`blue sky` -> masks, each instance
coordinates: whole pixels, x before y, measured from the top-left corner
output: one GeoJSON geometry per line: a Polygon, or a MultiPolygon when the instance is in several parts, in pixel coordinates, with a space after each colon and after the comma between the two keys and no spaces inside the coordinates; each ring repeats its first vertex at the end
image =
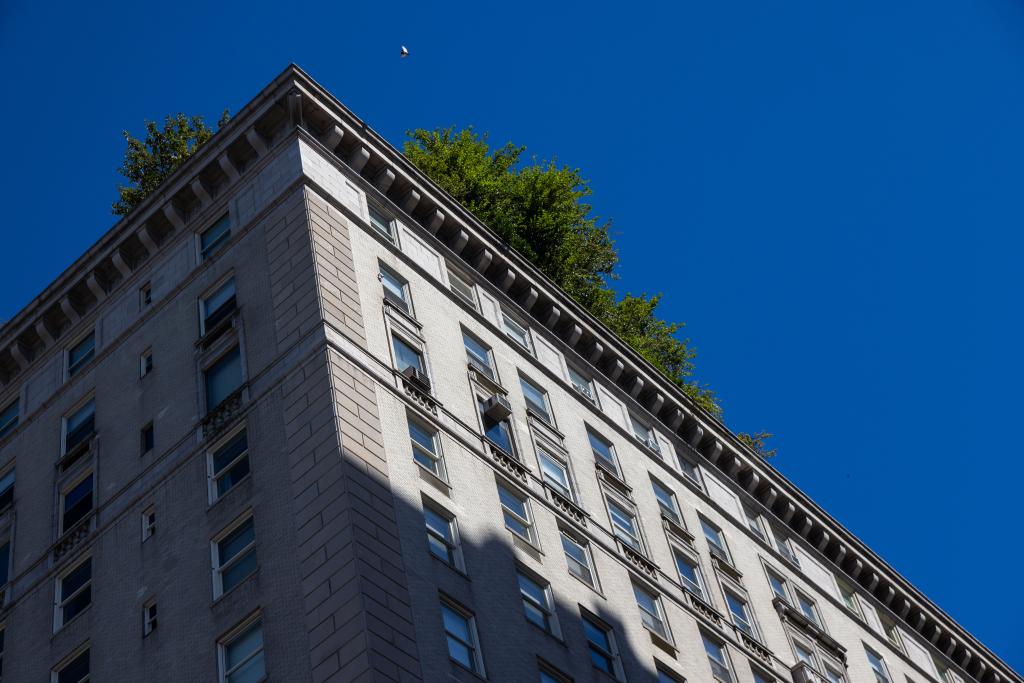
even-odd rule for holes
{"type": "Polygon", "coordinates": [[[174,110],[216,116],[225,106],[235,111],[294,60],[394,144],[408,128],[468,124],[580,168],[592,181],[594,211],[614,220],[623,290],[665,293],[663,315],[684,322],[697,349],[699,378],[720,393],[733,429],[775,431],[778,468],[1020,672],[1024,667],[1023,593],[1001,587],[1019,581],[1021,444],[1013,436],[1021,405],[1021,267],[1024,161],[1024,5],[1012,0],[722,2],[668,4],[516,3],[513,11],[495,3],[372,3],[304,5],[284,14],[280,3],[71,4],[59,11],[44,3],[0,3],[0,53],[8,73],[0,124],[5,136],[0,319],[12,316],[109,227],[123,144],[119,132],[174,110]],[[402,43],[413,53],[406,61],[396,56],[402,43]]]}

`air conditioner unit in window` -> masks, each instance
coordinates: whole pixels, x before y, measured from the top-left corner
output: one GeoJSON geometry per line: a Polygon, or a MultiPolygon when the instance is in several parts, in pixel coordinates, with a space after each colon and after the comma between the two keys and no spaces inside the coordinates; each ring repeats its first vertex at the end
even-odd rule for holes
{"type": "Polygon", "coordinates": [[[424,391],[429,393],[431,389],[431,384],[429,379],[426,374],[420,371],[416,368],[412,366],[409,366],[402,371],[402,375],[411,383],[415,385],[424,391]]]}
{"type": "Polygon", "coordinates": [[[507,398],[499,394],[495,394],[488,399],[485,403],[483,412],[489,418],[498,421],[508,418],[512,413],[512,408],[507,398]]]}

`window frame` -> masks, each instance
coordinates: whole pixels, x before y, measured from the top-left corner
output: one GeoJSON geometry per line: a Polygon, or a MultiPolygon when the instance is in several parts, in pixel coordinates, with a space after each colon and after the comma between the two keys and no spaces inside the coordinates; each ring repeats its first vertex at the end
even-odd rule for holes
{"type": "Polygon", "coordinates": [[[411,457],[415,464],[443,482],[448,483],[446,464],[444,456],[440,431],[430,423],[407,412],[407,433],[410,441],[411,457]],[[413,437],[412,432],[414,427],[424,433],[430,441],[434,451],[430,451],[413,437]],[[424,458],[434,463],[433,469],[424,464],[416,455],[422,453],[424,458]]]}
{"type": "Polygon", "coordinates": [[[62,418],[61,453],[61,458],[69,454],[69,450],[67,444],[67,439],[69,435],[69,424],[71,420],[87,409],[91,407],[92,431],[86,436],[72,446],[71,450],[77,449],[81,444],[86,443],[94,437],[97,432],[95,421],[96,419],[96,404],[94,395],[90,395],[89,397],[81,401],[73,408],[66,413],[62,418]]]}
{"type": "Polygon", "coordinates": [[[81,335],[66,347],[65,352],[65,379],[68,380],[75,376],[91,363],[95,358],[97,349],[98,341],[95,327],[91,327],[89,331],[81,335]],[[91,346],[81,357],[72,362],[72,357],[83,344],[91,341],[91,346]]]}
{"type": "Polygon", "coordinates": [[[138,291],[139,293],[139,297],[140,311],[145,309],[152,305],[153,301],[152,289],[151,282],[147,281],[139,287],[138,291]]]}
{"type": "Polygon", "coordinates": [[[440,596],[442,623],[442,631],[445,637],[449,660],[458,666],[480,676],[482,679],[486,677],[481,644],[477,627],[475,614],[470,610],[451,598],[443,594],[440,596]],[[445,610],[449,611],[465,622],[467,636],[471,639],[468,643],[458,635],[450,632],[445,622],[445,610]],[[469,651],[471,663],[468,667],[451,655],[450,639],[454,639],[469,651]]]}
{"type": "Polygon", "coordinates": [[[505,528],[519,538],[533,547],[537,547],[539,541],[529,495],[520,493],[516,488],[503,482],[497,481],[499,504],[502,511],[505,528]],[[526,515],[524,519],[517,511],[508,508],[502,496],[502,491],[520,502],[526,515]],[[514,519],[523,525],[527,530],[526,536],[511,527],[508,522],[508,515],[512,515],[514,519]]]}
{"type": "Polygon", "coordinates": [[[662,453],[656,434],[652,426],[646,421],[639,418],[633,413],[629,411],[630,432],[636,441],[649,450],[654,452],[660,457],[662,453]],[[638,427],[643,428],[647,435],[644,439],[638,431],[638,427]]]}
{"type": "Polygon", "coordinates": [[[466,354],[468,364],[493,382],[499,383],[497,371],[492,348],[483,342],[476,336],[464,329],[462,330],[463,344],[466,354]],[[471,345],[469,341],[478,346],[484,351],[485,360],[481,360],[475,353],[471,352],[471,345]]]}
{"type": "Polygon", "coordinates": [[[518,462],[523,462],[518,446],[512,414],[497,420],[485,414],[485,405],[489,399],[484,393],[474,392],[477,404],[477,411],[482,437],[486,442],[518,462]],[[491,436],[491,429],[497,429],[508,443],[507,448],[491,436]]]}
{"type": "Polygon", "coordinates": [[[58,491],[58,536],[62,537],[66,534],[91,518],[96,508],[96,487],[95,472],[91,466],[75,476],[60,483],[58,491]],[[87,497],[79,500],[88,500],[88,509],[69,525],[66,520],[69,510],[74,508],[78,501],[69,508],[67,506],[67,496],[88,479],[90,482],[90,490],[87,497]]]}
{"type": "Polygon", "coordinates": [[[475,310],[479,310],[477,293],[475,283],[469,278],[465,276],[458,270],[452,267],[450,263],[446,263],[446,269],[448,277],[448,288],[455,296],[475,310]],[[452,283],[457,281],[468,289],[468,294],[459,291],[452,283]]]}
{"type": "Polygon", "coordinates": [[[530,327],[518,321],[519,319],[511,315],[502,308],[500,312],[501,318],[501,328],[503,333],[506,338],[511,340],[515,345],[529,354],[534,356],[534,349],[530,327]],[[520,330],[522,333],[522,339],[517,334],[520,330]]]}
{"type": "Polygon", "coordinates": [[[231,317],[238,308],[237,284],[233,272],[221,278],[215,285],[208,288],[198,299],[199,313],[199,337],[203,338],[219,325],[231,317]],[[209,301],[229,287],[232,292],[222,303],[212,310],[209,310],[209,301]],[[222,316],[211,324],[210,319],[215,315],[222,316]]]}
{"type": "Polygon", "coordinates": [[[157,626],[157,603],[155,599],[150,599],[144,603],[142,608],[143,620],[143,637],[146,637],[153,633],[157,626]]]}
{"type": "Polygon", "coordinates": [[[241,667],[252,661],[259,655],[264,671],[261,681],[266,679],[265,642],[261,612],[256,612],[243,620],[217,640],[218,664],[218,683],[227,683],[228,677],[239,671],[241,667]],[[242,637],[248,635],[255,627],[260,629],[260,646],[238,663],[229,671],[227,667],[227,657],[230,646],[242,637]]]}
{"type": "Polygon", "coordinates": [[[563,528],[559,528],[560,542],[566,562],[568,574],[594,590],[599,590],[598,578],[589,543],[563,528]],[[572,570],[574,563],[583,566],[590,577],[589,581],[572,570]],[[585,562],[570,554],[566,547],[566,541],[574,548],[578,548],[585,562]]]}
{"type": "Polygon", "coordinates": [[[696,555],[689,552],[674,544],[670,544],[674,562],[677,572],[680,577],[680,582],[684,589],[706,603],[710,604],[711,600],[708,591],[706,579],[699,559],[696,555]],[[688,565],[693,569],[696,580],[696,587],[698,591],[696,593],[690,585],[694,581],[683,575],[679,568],[681,557],[683,563],[688,565]]]}
{"type": "Polygon", "coordinates": [[[748,636],[760,641],[760,635],[749,598],[738,591],[723,585],[723,591],[728,614],[733,625],[748,636]],[[734,606],[739,608],[743,615],[738,614],[734,606]],[[738,622],[745,622],[745,627],[738,622]]]}
{"type": "Polygon", "coordinates": [[[588,440],[595,463],[616,477],[620,479],[622,478],[621,470],[614,444],[589,426],[587,426],[588,440]],[[594,444],[595,440],[600,444],[606,445],[612,460],[609,460],[595,448],[594,444]]]}
{"type": "Polygon", "coordinates": [[[16,430],[20,422],[20,397],[16,397],[5,405],[0,412],[0,440],[16,430]]]}
{"type": "Polygon", "coordinates": [[[206,448],[207,476],[209,499],[211,505],[225,496],[252,476],[252,463],[247,424],[243,423],[206,448]],[[240,453],[236,455],[225,465],[218,470],[216,464],[217,456],[234,446],[240,439],[245,439],[245,446],[240,453]],[[245,461],[245,472],[222,492],[220,488],[220,481],[234,472],[235,468],[241,465],[245,461]]]}
{"type": "Polygon", "coordinates": [[[429,383],[429,375],[427,369],[426,355],[422,343],[418,342],[411,342],[407,336],[398,333],[392,330],[390,335],[391,339],[390,349],[392,354],[394,368],[399,374],[403,374],[408,367],[414,367],[417,372],[427,378],[429,383]],[[417,366],[408,365],[401,367],[402,358],[400,355],[398,345],[404,346],[408,350],[413,353],[418,360],[417,366]]]}
{"type": "Polygon", "coordinates": [[[643,538],[641,521],[638,510],[624,499],[605,491],[604,495],[607,511],[613,535],[619,541],[635,552],[646,555],[646,545],[643,538]],[[613,507],[624,513],[632,521],[633,533],[627,531],[616,522],[616,517],[613,513],[613,507]],[[627,537],[636,541],[636,546],[630,543],[618,534],[621,529],[627,537]]]}
{"type": "Polygon", "coordinates": [[[609,624],[586,610],[581,605],[581,626],[587,646],[589,659],[592,667],[610,675],[617,680],[622,680],[622,665],[613,627],[609,624]],[[607,643],[607,647],[599,643],[595,643],[590,637],[586,627],[587,623],[595,630],[604,634],[607,643]],[[609,662],[610,671],[599,666],[594,661],[594,653],[609,662]]]}
{"type": "Polygon", "coordinates": [[[824,631],[826,631],[820,610],[817,605],[817,601],[810,597],[806,592],[794,586],[794,593],[796,601],[795,607],[816,627],[824,631]],[[805,609],[805,603],[812,613],[809,615],[805,609]]]}
{"type": "Polygon", "coordinates": [[[86,554],[60,571],[55,580],[54,605],[54,633],[58,632],[90,609],[92,604],[92,586],[93,576],[92,555],[86,554]],[[64,581],[86,564],[89,564],[88,578],[79,586],[70,592],[68,596],[64,595],[64,581]],[[70,604],[84,594],[87,594],[86,603],[78,607],[76,612],[67,618],[66,611],[70,604]]]}
{"type": "Polygon", "coordinates": [[[155,367],[154,362],[154,358],[152,348],[148,348],[140,354],[140,378],[144,378],[153,373],[155,367]]]}
{"type": "Polygon", "coordinates": [[[222,352],[204,361],[202,368],[203,391],[204,415],[211,414],[224,404],[235,394],[245,388],[247,378],[244,355],[240,343],[231,346],[222,352]],[[216,403],[211,406],[210,393],[210,385],[211,371],[223,365],[227,367],[226,362],[232,354],[237,355],[238,371],[238,385],[226,394],[216,403]]]}
{"type": "Polygon", "coordinates": [[[660,593],[653,592],[633,581],[632,586],[637,607],[641,613],[641,621],[644,627],[666,642],[672,643],[671,633],[660,593]],[[649,599],[654,611],[650,610],[642,604],[640,599],[641,595],[649,599]]]}
{"type": "Polygon", "coordinates": [[[424,527],[427,537],[428,553],[433,557],[453,568],[464,573],[465,567],[456,515],[424,495],[422,502],[423,507],[424,527]],[[451,536],[450,540],[444,537],[433,529],[427,516],[427,511],[444,521],[448,532],[451,536]],[[434,546],[429,542],[432,537],[447,548],[447,558],[439,557],[433,550],[434,546]]]}
{"type": "Polygon", "coordinates": [[[374,232],[393,244],[397,245],[397,239],[396,218],[387,211],[371,202],[367,202],[367,220],[369,225],[374,232]]]}
{"type": "Polygon", "coordinates": [[[553,592],[550,582],[522,566],[517,564],[516,569],[517,583],[523,605],[524,618],[531,624],[557,639],[561,639],[553,592]],[[532,584],[541,594],[544,602],[539,602],[536,598],[525,591],[522,584],[523,580],[532,584]],[[539,624],[530,617],[530,607],[542,615],[543,624],[539,624]]]}
{"type": "Polygon", "coordinates": [[[17,483],[16,466],[13,464],[1,471],[0,478],[0,513],[13,506],[15,489],[17,483]]]}
{"type": "Polygon", "coordinates": [[[552,427],[556,425],[553,410],[551,404],[549,392],[534,381],[520,372],[519,374],[520,388],[524,398],[528,413],[536,416],[545,424],[552,427]],[[528,388],[540,395],[542,405],[538,408],[530,398],[531,395],[528,388]]]}
{"type": "Polygon", "coordinates": [[[721,527],[713,523],[702,516],[700,518],[702,532],[709,549],[710,554],[720,560],[725,561],[728,565],[733,566],[731,555],[724,533],[721,527]],[[709,534],[709,530],[714,532],[721,543],[713,541],[709,534]],[[715,553],[716,549],[721,553],[715,553]]]}
{"type": "Polygon", "coordinates": [[[674,491],[651,474],[650,476],[652,490],[660,512],[663,517],[667,517],[670,521],[685,529],[685,524],[681,509],[678,503],[677,497],[674,491]],[[668,500],[667,504],[659,494],[659,488],[663,494],[665,494],[668,500]]]}
{"type": "Polygon", "coordinates": [[[582,396],[589,402],[595,406],[599,406],[597,396],[596,386],[593,379],[588,377],[571,365],[567,365],[569,383],[573,387],[574,391],[582,396]],[[581,381],[585,390],[580,385],[581,381]]]}
{"type": "Polygon", "coordinates": [[[216,219],[212,221],[201,230],[196,232],[197,238],[197,247],[200,263],[204,263],[221,251],[232,238],[232,225],[230,216],[230,212],[225,212],[216,219]],[[204,246],[204,239],[206,235],[212,233],[221,226],[225,226],[223,232],[215,236],[210,243],[204,246]]]}
{"type": "Polygon", "coordinates": [[[259,565],[257,550],[257,537],[255,526],[254,516],[251,510],[248,510],[228,525],[210,540],[211,550],[213,581],[213,592],[215,601],[242,585],[248,578],[258,573],[259,565]],[[222,564],[220,558],[220,544],[226,540],[245,525],[251,523],[252,530],[252,539],[244,546],[222,564]],[[236,583],[225,589],[223,580],[225,572],[246,559],[250,554],[256,558],[252,571],[237,579],[236,583]]]}
{"type": "Polygon", "coordinates": [[[411,293],[411,288],[408,280],[400,275],[392,268],[382,262],[378,262],[378,280],[381,284],[382,288],[384,303],[392,305],[405,315],[415,319],[415,313],[411,293]],[[398,294],[386,283],[387,279],[399,290],[398,294]]]}
{"type": "Polygon", "coordinates": [[[77,663],[80,658],[85,656],[88,662],[87,667],[88,670],[85,677],[70,683],[81,683],[90,679],[91,675],[91,662],[90,643],[87,642],[62,659],[51,670],[51,674],[50,679],[51,683],[60,683],[61,679],[61,674],[69,668],[72,664],[77,663]]]}
{"type": "Polygon", "coordinates": [[[702,631],[701,633],[703,648],[711,670],[713,678],[723,683],[734,683],[735,679],[733,672],[733,668],[729,657],[727,644],[715,637],[710,636],[702,631]],[[709,645],[714,647],[720,654],[720,659],[715,657],[709,649],[709,645]],[[719,668],[716,668],[716,663],[719,668]]]}
{"type": "Polygon", "coordinates": [[[140,429],[140,455],[145,455],[155,450],[155,429],[153,421],[149,421],[140,429]]]}
{"type": "Polygon", "coordinates": [[[142,537],[141,542],[144,543],[155,535],[157,522],[155,504],[150,504],[143,509],[141,513],[141,521],[142,537]]]}
{"type": "Polygon", "coordinates": [[[553,449],[541,443],[535,443],[535,449],[538,465],[538,471],[541,480],[545,485],[573,503],[578,503],[576,488],[571,469],[568,459],[555,454],[553,449]],[[553,468],[562,472],[565,478],[565,483],[553,482],[545,463],[549,463],[553,468]]]}

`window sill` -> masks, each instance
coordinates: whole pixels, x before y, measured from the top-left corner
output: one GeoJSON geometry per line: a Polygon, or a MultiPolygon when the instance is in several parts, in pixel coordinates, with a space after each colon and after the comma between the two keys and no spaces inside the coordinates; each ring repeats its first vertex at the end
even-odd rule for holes
{"type": "Polygon", "coordinates": [[[673,657],[675,657],[678,650],[670,636],[661,634],[646,624],[642,624],[654,644],[664,650],[673,657]]]}
{"type": "Polygon", "coordinates": [[[599,461],[595,461],[596,468],[599,482],[613,489],[617,492],[625,496],[628,500],[632,501],[632,488],[622,479],[599,461]]]}
{"type": "Polygon", "coordinates": [[[422,324],[416,319],[411,311],[405,311],[396,303],[385,296],[383,299],[383,309],[386,314],[397,317],[400,322],[407,323],[413,326],[418,333],[422,330],[422,324]]]}
{"type": "Polygon", "coordinates": [[[422,478],[424,478],[436,488],[441,488],[445,494],[449,496],[452,489],[451,484],[442,477],[430,470],[414,459],[412,459],[413,464],[417,467],[422,478]]]}
{"type": "Polygon", "coordinates": [[[227,591],[221,593],[213,599],[210,605],[210,609],[216,609],[218,605],[233,595],[239,592],[240,589],[254,582],[259,575],[259,565],[257,562],[257,566],[252,573],[243,578],[240,582],[227,591]]]}
{"type": "Polygon", "coordinates": [[[209,502],[207,509],[208,513],[217,508],[222,501],[229,497],[232,493],[245,486],[251,487],[252,473],[251,471],[237,481],[232,487],[209,502]]]}

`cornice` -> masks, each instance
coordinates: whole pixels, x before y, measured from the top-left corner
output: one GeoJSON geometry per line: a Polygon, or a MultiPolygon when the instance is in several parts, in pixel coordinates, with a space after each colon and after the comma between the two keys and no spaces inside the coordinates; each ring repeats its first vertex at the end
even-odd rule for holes
{"type": "Polygon", "coordinates": [[[98,242],[0,330],[0,394],[18,383],[32,362],[62,342],[63,334],[144,264],[177,232],[198,228],[191,220],[236,183],[242,169],[266,154],[275,139],[297,127],[307,130],[354,172],[372,185],[404,218],[426,230],[500,290],[538,325],[547,328],[670,432],[679,437],[818,550],[821,555],[877,599],[968,675],[983,683],[1024,680],[768,463],[736,439],[724,424],[704,410],[451,197],[296,65],[289,66],[154,193],[108,231],[98,242]]]}

